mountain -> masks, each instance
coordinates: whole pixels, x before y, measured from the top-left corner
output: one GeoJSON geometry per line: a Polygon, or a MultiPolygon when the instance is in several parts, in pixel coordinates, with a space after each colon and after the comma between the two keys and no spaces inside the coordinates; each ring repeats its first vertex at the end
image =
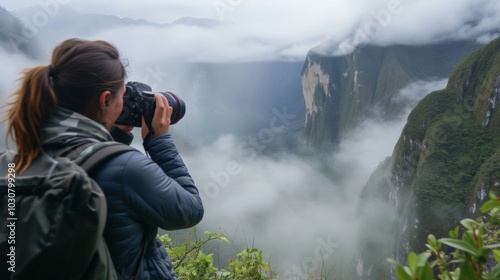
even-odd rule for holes
{"type": "Polygon", "coordinates": [[[456,41],[422,46],[411,46],[397,45],[382,47],[369,45],[359,47],[351,54],[343,56],[326,56],[319,54],[312,50],[308,53],[301,76],[304,97],[307,109],[305,134],[312,146],[335,146],[353,128],[363,120],[376,117],[385,120],[392,120],[408,105],[396,97],[397,92],[412,82],[420,80],[433,80],[447,78],[456,64],[468,54],[481,45],[471,41],[456,41]]]}
{"type": "Polygon", "coordinates": [[[22,21],[25,26],[26,31],[34,36],[45,46],[51,46],[60,42],[68,38],[79,37],[87,37],[100,31],[112,28],[131,26],[143,26],[162,27],[171,25],[169,24],[161,24],[141,19],[121,18],[113,15],[93,14],[82,14],[64,5],[55,5],[50,8],[38,6],[16,10],[12,12],[22,21]]]}
{"type": "Polygon", "coordinates": [[[208,27],[208,28],[220,25],[222,24],[221,22],[213,19],[207,18],[184,17],[183,17],[182,17],[171,23],[174,25],[186,25],[191,26],[208,27]]]}
{"type": "Polygon", "coordinates": [[[381,279],[394,274],[385,258],[390,256],[403,263],[409,251],[423,251],[428,234],[432,233],[437,237],[447,237],[449,231],[456,227],[463,217],[476,217],[480,214],[478,208],[486,200],[488,191],[500,192],[500,114],[498,107],[500,100],[500,37],[468,56],[458,64],[450,76],[446,88],[429,94],[417,104],[411,113],[391,156],[382,163],[372,175],[361,195],[360,214],[363,220],[364,227],[361,231],[377,229],[377,234],[369,234],[362,237],[359,252],[375,251],[378,255],[359,254],[356,260],[357,268],[357,276],[361,279],[381,279]],[[382,207],[386,210],[375,215],[373,209],[382,207]],[[396,214],[390,220],[391,213],[396,214]]]}
{"type": "Polygon", "coordinates": [[[26,36],[23,32],[24,25],[19,18],[12,14],[4,8],[0,6],[0,47],[6,51],[10,53],[20,53],[30,58],[36,58],[40,55],[40,50],[38,44],[36,40],[30,36],[26,36]]]}

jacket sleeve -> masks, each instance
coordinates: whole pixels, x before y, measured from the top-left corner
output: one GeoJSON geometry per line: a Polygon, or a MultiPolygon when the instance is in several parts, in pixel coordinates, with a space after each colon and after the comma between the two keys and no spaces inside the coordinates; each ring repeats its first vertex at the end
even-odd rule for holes
{"type": "Polygon", "coordinates": [[[129,205],[140,220],[153,226],[157,226],[166,230],[172,230],[192,227],[201,221],[204,213],[203,205],[196,186],[174,144],[170,134],[165,134],[149,140],[144,145],[150,155],[151,159],[137,152],[133,152],[126,164],[123,173],[122,191],[124,196],[125,203],[129,205]]]}

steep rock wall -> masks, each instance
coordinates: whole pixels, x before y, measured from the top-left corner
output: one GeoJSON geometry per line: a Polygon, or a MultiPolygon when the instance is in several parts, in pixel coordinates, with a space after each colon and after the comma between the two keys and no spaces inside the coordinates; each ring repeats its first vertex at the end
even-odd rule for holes
{"type": "MultiPolygon", "coordinates": [[[[360,245],[359,252],[363,252],[368,248],[376,250],[403,263],[409,251],[424,251],[427,236],[431,233],[438,237],[447,237],[449,231],[457,226],[459,221],[465,217],[475,217],[479,214],[479,207],[485,200],[489,191],[500,192],[500,115],[497,104],[498,88],[500,77],[500,38],[465,58],[454,70],[445,89],[431,93],[418,103],[411,113],[392,154],[391,158],[378,168],[364,189],[360,205],[382,204],[395,214],[389,222],[387,215],[373,215],[368,207],[364,207],[361,213],[363,219],[373,225],[384,221],[388,226],[377,229],[386,237],[384,245],[372,237],[365,237],[360,245]]],[[[359,254],[356,261],[363,264],[363,268],[355,271],[360,279],[394,279],[394,274],[389,264],[372,257],[359,254]]]]}
{"type": "Polygon", "coordinates": [[[320,55],[311,50],[307,57],[301,75],[304,98],[307,107],[305,133],[312,145],[318,147],[336,145],[344,137],[346,133],[366,118],[380,118],[386,120],[394,119],[404,109],[407,104],[402,103],[395,97],[399,91],[413,81],[429,79],[430,80],[447,78],[455,65],[468,54],[480,46],[476,43],[468,41],[458,41],[439,44],[415,47],[401,45],[384,47],[372,46],[366,46],[358,48],[350,55],[334,57],[320,55]]]}

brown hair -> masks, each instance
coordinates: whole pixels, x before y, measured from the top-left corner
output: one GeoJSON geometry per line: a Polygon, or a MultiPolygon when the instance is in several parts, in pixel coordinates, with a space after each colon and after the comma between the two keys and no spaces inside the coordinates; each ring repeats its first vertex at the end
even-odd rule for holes
{"type": "Polygon", "coordinates": [[[58,105],[80,113],[88,107],[92,100],[99,97],[104,91],[108,90],[115,96],[123,85],[126,75],[125,67],[120,59],[118,50],[112,45],[104,41],[91,41],[76,39],[70,39],[63,42],[54,49],[50,65],[31,68],[25,71],[20,86],[12,95],[14,99],[4,117],[8,121],[7,136],[12,138],[17,145],[18,155],[16,166],[20,173],[29,167],[42,150],[41,138],[41,129],[46,119],[51,113],[55,106],[58,105]]]}

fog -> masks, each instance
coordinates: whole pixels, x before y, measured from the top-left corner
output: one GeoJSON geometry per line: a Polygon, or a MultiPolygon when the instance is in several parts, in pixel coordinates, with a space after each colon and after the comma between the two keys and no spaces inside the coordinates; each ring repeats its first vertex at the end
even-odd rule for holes
{"type": "Polygon", "coordinates": [[[296,1],[292,3],[283,0],[275,1],[258,0],[170,1],[166,3],[160,0],[136,1],[121,1],[119,5],[111,1],[49,0],[4,1],[0,4],[19,15],[28,26],[28,33],[40,33],[39,40],[50,39],[52,45],[69,36],[87,36],[114,41],[130,59],[150,63],[161,61],[208,62],[238,62],[272,60],[303,61],[307,52],[313,48],[326,54],[337,54],[349,52],[357,45],[369,43],[381,45],[396,44],[425,44],[447,40],[470,39],[486,42],[499,35],[500,17],[500,2],[493,0],[442,0],[437,2],[432,0],[357,0],[353,1],[337,0],[296,1]],[[136,19],[145,19],[150,22],[166,24],[162,27],[153,27],[146,24],[129,28],[121,26],[103,29],[98,22],[92,22],[92,28],[86,28],[87,21],[81,19],[75,12],[82,14],[99,14],[136,19]],[[206,23],[167,25],[185,16],[208,19],[214,24],[206,23]],[[58,27],[59,32],[48,31],[58,27]],[[74,13],[64,18],[70,10],[74,13]]]}
{"type": "MultiPolygon", "coordinates": [[[[0,71],[0,116],[4,116],[3,115],[6,109],[5,104],[9,100],[9,95],[16,89],[18,85],[18,81],[22,76],[22,69],[33,65],[35,62],[31,61],[22,55],[18,54],[6,53],[0,46],[0,60],[1,64],[0,71]]],[[[2,122],[0,125],[0,149],[3,149],[5,147],[6,123],[2,122]]],[[[13,148],[10,142],[9,147],[13,148]]]]}

